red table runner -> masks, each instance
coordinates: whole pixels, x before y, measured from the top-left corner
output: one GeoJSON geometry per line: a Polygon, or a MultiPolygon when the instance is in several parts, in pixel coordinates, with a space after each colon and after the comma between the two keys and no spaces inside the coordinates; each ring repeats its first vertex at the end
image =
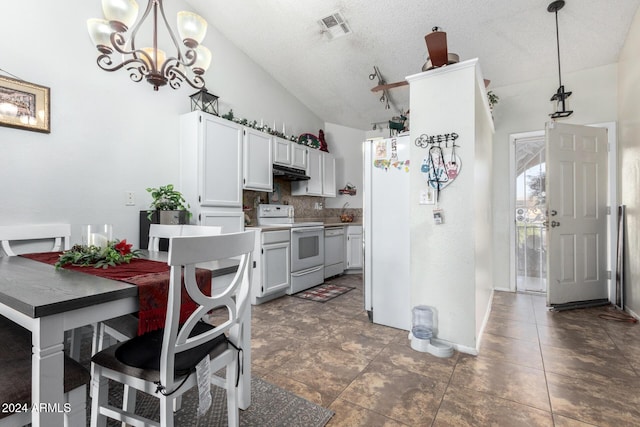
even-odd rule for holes
{"type": "MultiPolygon", "coordinates": [[[[105,268],[95,268],[91,266],[80,266],[68,265],[63,268],[101,277],[124,282],[138,286],[139,308],[138,318],[139,316],[138,335],[164,327],[167,306],[170,277],[170,266],[163,262],[134,258],[131,262],[105,268]]],[[[183,283],[182,288],[182,301],[180,317],[180,323],[184,322],[197,307],[196,303],[189,297],[183,283]]],[[[200,289],[208,296],[211,291],[211,271],[206,269],[196,269],[196,280],[200,289]]],[[[22,254],[23,257],[53,265],[58,261],[61,251],[44,253],[22,254]]]]}

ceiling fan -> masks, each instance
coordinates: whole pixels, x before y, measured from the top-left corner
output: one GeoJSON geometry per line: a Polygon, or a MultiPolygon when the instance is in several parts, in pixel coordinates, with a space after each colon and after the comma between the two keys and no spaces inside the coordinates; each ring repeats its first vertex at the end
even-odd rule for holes
{"type": "MultiPolygon", "coordinates": [[[[441,31],[440,27],[433,27],[431,33],[425,35],[425,41],[429,55],[427,61],[422,68],[422,71],[426,71],[435,68],[459,62],[459,56],[454,53],[448,53],[447,44],[446,32],[441,31]]],[[[372,92],[376,92],[403,86],[408,85],[407,81],[396,82],[387,84],[383,80],[379,78],[379,84],[371,89],[372,92]]]]}

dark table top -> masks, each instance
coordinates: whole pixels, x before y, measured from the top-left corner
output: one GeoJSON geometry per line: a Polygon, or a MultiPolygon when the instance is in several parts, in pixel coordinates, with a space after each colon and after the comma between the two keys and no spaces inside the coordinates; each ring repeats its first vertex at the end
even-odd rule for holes
{"type": "MultiPolygon", "coordinates": [[[[32,318],[42,317],[103,303],[137,296],[138,292],[137,286],[80,272],[62,269],[57,270],[51,265],[18,256],[12,257],[0,257],[0,302],[32,318]]],[[[204,268],[211,268],[214,277],[235,272],[237,268],[237,261],[228,260],[221,263],[203,265],[204,268]]],[[[160,261],[166,261],[166,253],[150,253],[144,250],[145,258],[160,261]]]]}

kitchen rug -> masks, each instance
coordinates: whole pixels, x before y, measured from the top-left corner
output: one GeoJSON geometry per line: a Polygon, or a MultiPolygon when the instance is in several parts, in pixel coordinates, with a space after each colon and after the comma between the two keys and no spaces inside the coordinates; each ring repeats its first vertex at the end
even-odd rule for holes
{"type": "MultiPolygon", "coordinates": [[[[245,427],[324,427],[335,413],[328,409],[311,402],[257,377],[253,377],[251,383],[251,405],[245,410],[240,410],[240,426],[245,427]]],[[[183,396],[181,409],[175,413],[174,421],[176,426],[193,427],[227,427],[227,417],[226,390],[212,385],[212,406],[202,417],[197,417],[198,395],[198,389],[194,388],[186,392],[183,396]]],[[[139,391],[136,394],[136,413],[154,420],[159,420],[159,399],[139,391]]],[[[118,384],[111,384],[109,394],[110,403],[115,406],[119,406],[122,401],[122,386],[118,384]]],[[[121,426],[113,420],[108,420],[107,426],[121,426]]],[[[90,413],[90,397],[87,397],[87,408],[90,413]]]]}
{"type": "Polygon", "coordinates": [[[322,302],[326,302],[352,290],[356,288],[339,285],[335,285],[326,283],[315,287],[298,293],[292,296],[313,301],[322,302]]]}

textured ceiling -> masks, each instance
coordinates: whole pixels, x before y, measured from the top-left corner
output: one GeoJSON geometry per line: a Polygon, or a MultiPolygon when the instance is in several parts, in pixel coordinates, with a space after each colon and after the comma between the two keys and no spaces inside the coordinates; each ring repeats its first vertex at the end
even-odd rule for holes
{"type": "MultiPolygon", "coordinates": [[[[230,2],[218,0],[186,0],[189,4],[224,35],[325,121],[361,129],[370,129],[373,122],[383,122],[409,107],[409,89],[405,87],[390,90],[391,109],[387,110],[379,100],[381,93],[372,93],[370,89],[378,83],[368,79],[374,65],[378,67],[387,83],[403,80],[406,76],[419,73],[428,56],[424,38],[435,25],[447,32],[449,52],[458,53],[461,61],[478,57],[485,80],[491,80],[490,89],[540,78],[557,76],[557,58],[554,14],[545,10],[551,0],[293,0],[245,0],[230,2]],[[316,21],[336,11],[341,11],[351,28],[353,34],[329,41],[316,21]]],[[[566,0],[566,6],[558,12],[562,74],[569,72],[615,63],[640,0],[566,0]]]]}

